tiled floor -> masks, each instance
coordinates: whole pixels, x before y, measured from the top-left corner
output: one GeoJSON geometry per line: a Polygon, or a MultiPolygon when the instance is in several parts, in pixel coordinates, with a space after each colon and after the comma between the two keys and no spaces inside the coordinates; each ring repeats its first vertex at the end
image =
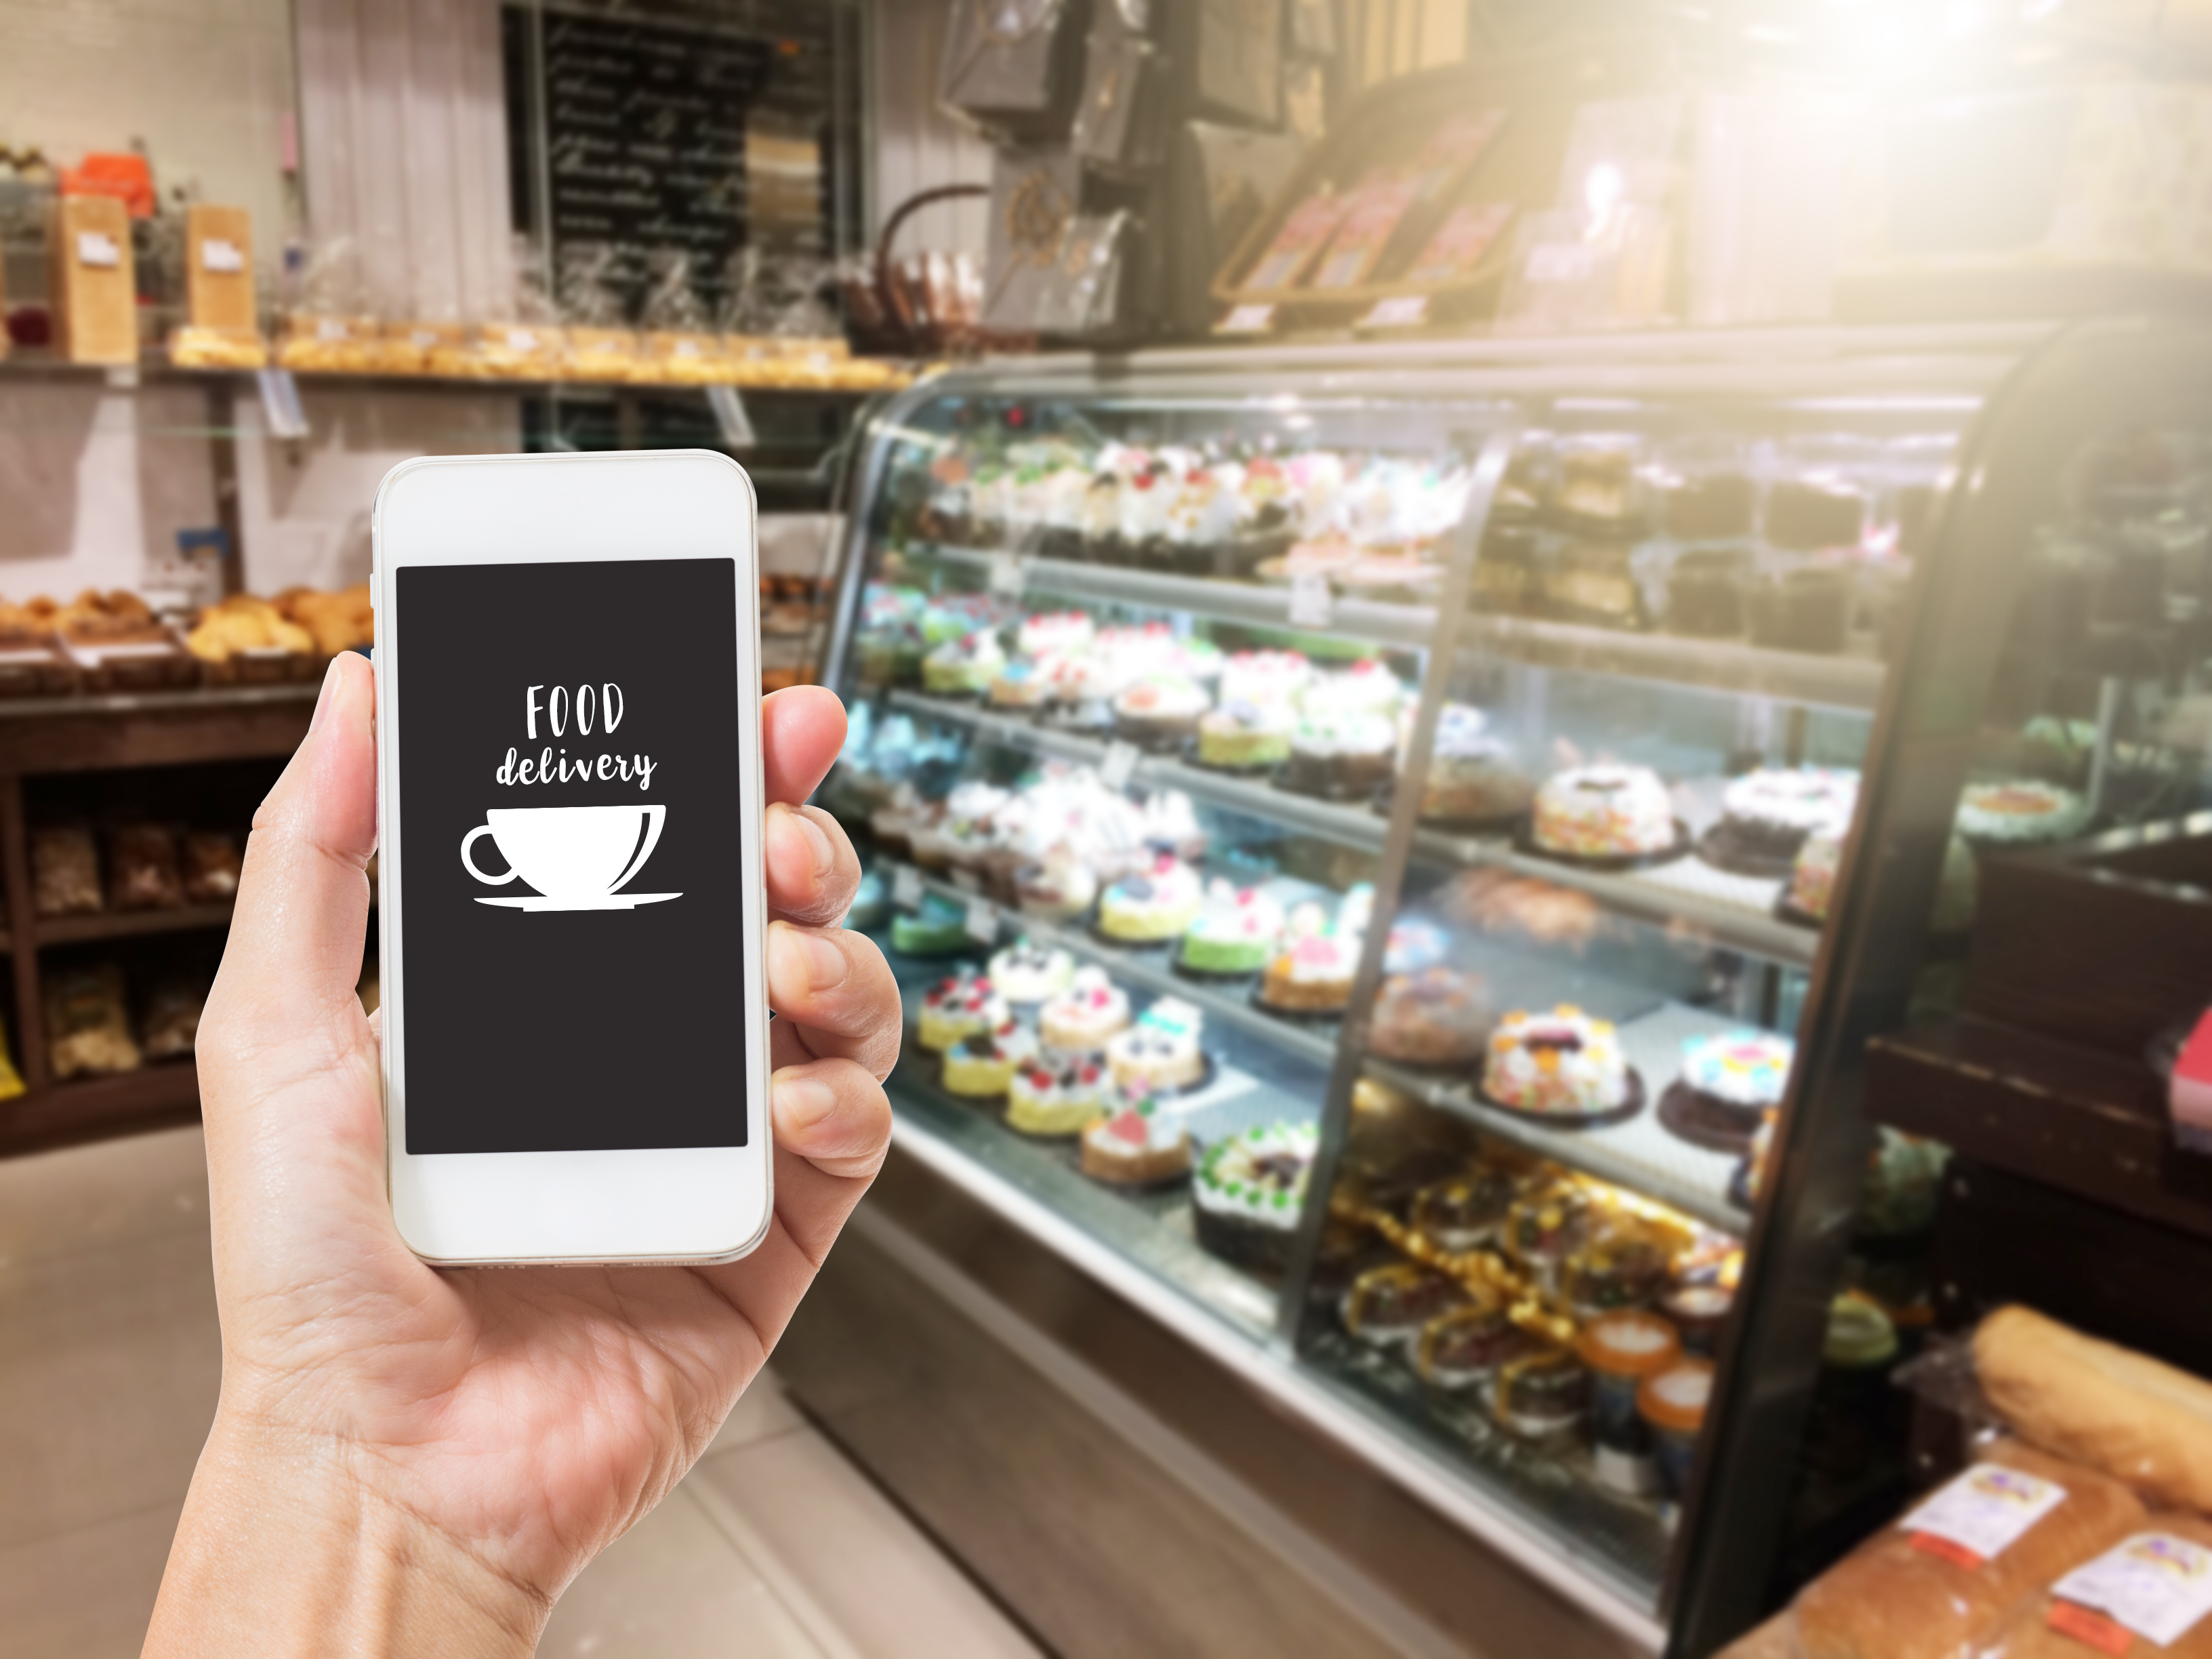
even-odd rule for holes
{"type": "MultiPolygon", "coordinates": [[[[9,1659],[88,1659],[137,1654],[177,1516],[216,1397],[220,1358],[207,1238],[204,1164],[197,1129],[0,1163],[0,1626],[9,1659]]],[[[691,1475],[665,1504],[585,1571],[556,1608],[540,1653],[642,1659],[797,1659],[1021,1656],[1035,1650],[785,1399],[769,1376],[755,1383],[691,1475]]]]}

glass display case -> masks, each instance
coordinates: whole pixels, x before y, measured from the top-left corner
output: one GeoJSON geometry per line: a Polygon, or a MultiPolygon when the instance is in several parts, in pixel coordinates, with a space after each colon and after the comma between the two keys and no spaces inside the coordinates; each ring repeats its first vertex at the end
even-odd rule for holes
{"type": "MultiPolygon", "coordinates": [[[[1791,1181],[1759,1179],[1806,1087],[1801,1036],[1850,988],[1832,934],[1848,906],[1862,772],[1879,752],[1971,435],[2040,329],[2005,328],[1304,347],[1037,360],[939,375],[888,404],[864,434],[830,677],[852,712],[848,749],[819,798],[853,832],[870,872],[850,921],[879,940],[906,994],[907,1049],[890,1083],[901,1146],[1192,1340],[1565,1595],[1656,1650],[1697,1567],[1719,1421],[1747,1375],[1790,1378],[1802,1409],[1828,1349],[1863,1322],[1869,1371],[1893,1361],[1925,1298],[1916,1276],[1941,1154],[1900,1136],[1877,1161],[1838,1139],[1850,1189],[1819,1242],[1796,1241],[1791,1181]],[[1773,1240],[1790,1240],[1790,1284],[1825,1273],[1810,1320],[1751,1318],[1773,1240]],[[1881,1261],[1836,1312],[1847,1247],[1881,1261]]],[[[1894,1478],[1870,1430],[1826,1491],[1797,1492],[1792,1439],[1731,1474],[1809,1526],[1894,1478]]],[[[1939,837],[1916,928],[1964,903],[1973,866],[1939,837]]]]}

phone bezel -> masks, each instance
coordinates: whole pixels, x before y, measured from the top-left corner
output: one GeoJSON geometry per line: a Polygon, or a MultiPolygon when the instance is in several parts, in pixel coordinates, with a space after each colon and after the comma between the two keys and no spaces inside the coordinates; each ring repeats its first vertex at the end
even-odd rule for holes
{"type": "Polygon", "coordinates": [[[766,1235],[774,1208],[769,1113],[769,1018],[766,1003],[756,499],[749,476],[730,458],[709,451],[646,451],[585,454],[424,457],[396,465],[380,486],[372,515],[377,667],[381,1060],[388,1189],[402,1239],[422,1258],[440,1266],[725,1262],[749,1254],[766,1235]],[[739,853],[747,924],[739,940],[747,985],[743,1058],[748,1126],[746,1146],[598,1152],[409,1155],[404,1150],[404,845],[394,840],[399,807],[396,699],[404,662],[404,619],[397,605],[397,571],[408,566],[598,561],[623,558],[734,558],[740,729],[754,735],[738,769],[744,817],[739,853]]]}

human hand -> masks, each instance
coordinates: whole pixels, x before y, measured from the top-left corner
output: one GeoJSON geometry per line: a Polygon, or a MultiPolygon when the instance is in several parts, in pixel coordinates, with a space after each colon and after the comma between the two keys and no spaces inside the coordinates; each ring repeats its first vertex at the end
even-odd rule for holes
{"type": "Polygon", "coordinates": [[[825,812],[798,806],[835,760],[846,729],[837,698],[819,688],[787,690],[763,702],[769,996],[772,1007],[775,1219],[756,1253],[728,1266],[433,1270],[400,1242],[386,1195],[376,1023],[356,997],[370,896],[364,872],[375,837],[373,670],[350,653],[332,663],[310,732],[255,818],[228,948],[199,1030],[198,1050],[224,1360],[220,1407],[188,1497],[147,1643],[148,1653],[528,1653],[556,1595],[594,1554],[653,1508],[696,1460],[770,1350],[886,1150],[890,1117],[879,1081],[896,1058],[900,1024],[896,986],[872,943],[837,926],[860,873],[849,842],[825,812]]]}

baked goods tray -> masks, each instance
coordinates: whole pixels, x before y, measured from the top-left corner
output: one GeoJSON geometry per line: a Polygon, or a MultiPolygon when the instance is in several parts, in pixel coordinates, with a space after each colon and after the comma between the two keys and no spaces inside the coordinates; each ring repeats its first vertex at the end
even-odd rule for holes
{"type": "MultiPolygon", "coordinates": [[[[995,592],[1043,594],[1182,612],[1236,623],[1290,628],[1291,588],[937,544],[922,550],[933,559],[989,574],[995,592]]],[[[1301,632],[1340,635],[1370,641],[1418,647],[1430,643],[1438,620],[1434,607],[1340,598],[1334,602],[1326,627],[1298,626],[1301,632]]]]}
{"type": "MultiPolygon", "coordinates": [[[[1728,1183],[1739,1159],[1693,1146],[1668,1132],[1650,1108],[1624,1123],[1584,1129],[1553,1127],[1540,1117],[1501,1109],[1479,1100],[1468,1081],[1447,1079],[1372,1058],[1364,1067],[1370,1076],[1523,1147],[1681,1211],[1710,1226],[1738,1237],[1747,1232],[1750,1218],[1728,1200],[1728,1183]]],[[[1683,1041],[1738,1029],[1738,1022],[1671,1001],[1617,1028],[1628,1063],[1641,1072],[1655,1096],[1679,1074],[1683,1041]]]]}
{"type": "MultiPolygon", "coordinates": [[[[1424,830],[1415,836],[1414,855],[1429,862],[1504,868],[1589,894],[1610,910],[1659,926],[1703,932],[1717,945],[1791,966],[1809,968],[1819,946],[1818,933],[1775,920],[1770,910],[1781,884],[1728,875],[1690,857],[1643,871],[1616,873],[1584,869],[1519,851],[1503,837],[1458,836],[1424,830]]],[[[1136,787],[1176,788],[1212,805],[1282,823],[1347,846],[1380,851],[1388,830],[1387,819],[1364,806],[1329,803],[1245,778],[1158,757],[1139,757],[1128,775],[1136,787]]],[[[901,689],[890,694],[890,707],[945,724],[963,727],[990,742],[1033,753],[1097,765],[1103,764],[1112,744],[1038,726],[1027,719],[969,703],[901,689]]]]}

